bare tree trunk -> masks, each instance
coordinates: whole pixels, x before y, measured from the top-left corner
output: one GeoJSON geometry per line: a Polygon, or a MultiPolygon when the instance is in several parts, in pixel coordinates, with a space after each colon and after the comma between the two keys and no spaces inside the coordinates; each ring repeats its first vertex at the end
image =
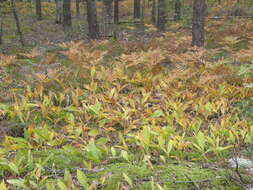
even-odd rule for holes
{"type": "Polygon", "coordinates": [[[156,24],[156,0],[152,0],[152,4],[151,15],[151,20],[153,24],[156,24]]]}
{"type": "Polygon", "coordinates": [[[204,46],[204,40],[205,42],[204,33],[205,19],[206,9],[207,9],[205,0],[194,0],[193,10],[193,14],[192,31],[192,46],[196,46],[200,47],[204,46]]]}
{"type": "Polygon", "coordinates": [[[11,5],[14,18],[16,23],[17,31],[17,32],[19,36],[21,45],[24,46],[23,34],[22,33],[19,20],[16,10],[15,4],[14,0],[11,0],[11,5]]]}
{"type": "Polygon", "coordinates": [[[2,40],[3,34],[3,27],[2,18],[0,18],[1,19],[0,22],[0,45],[4,44],[3,43],[3,38],[2,40]]]}
{"type": "Polygon", "coordinates": [[[63,5],[62,4],[62,0],[55,0],[56,6],[56,24],[61,24],[62,22],[62,9],[63,5]]]}
{"type": "Polygon", "coordinates": [[[114,24],[118,24],[119,20],[119,1],[118,0],[114,0],[114,24]]]}
{"type": "Polygon", "coordinates": [[[79,18],[80,18],[80,0],[76,0],[76,17],[79,18]]]}
{"type": "Polygon", "coordinates": [[[89,31],[89,37],[92,39],[98,39],[100,37],[99,32],[99,28],[97,20],[96,2],[95,0],[94,0],[86,0],[87,2],[87,19],[89,31]]]}
{"type": "Polygon", "coordinates": [[[166,4],[165,0],[158,0],[158,14],[157,27],[160,31],[164,31],[165,30],[166,18],[166,4]]]}
{"type": "Polygon", "coordinates": [[[41,0],[35,0],[36,8],[36,14],[37,20],[41,20],[42,18],[41,4],[41,0]]]}
{"type": "Polygon", "coordinates": [[[140,15],[141,17],[140,13],[141,11],[140,0],[134,0],[134,19],[140,19],[140,15]]]}
{"type": "Polygon", "coordinates": [[[141,23],[144,24],[145,16],[145,10],[146,4],[146,0],[142,0],[142,5],[141,9],[142,7],[141,14],[141,23]]]}
{"type": "Polygon", "coordinates": [[[175,3],[175,11],[174,20],[177,21],[181,19],[181,7],[182,3],[181,5],[181,0],[176,0],[175,3]]]}
{"type": "Polygon", "coordinates": [[[67,31],[70,29],[71,29],[72,24],[71,17],[71,0],[63,0],[63,22],[62,22],[64,30],[67,31]]]}
{"type": "Polygon", "coordinates": [[[112,4],[112,0],[103,0],[103,12],[102,16],[103,14],[104,27],[104,31],[103,31],[106,37],[107,36],[111,36],[113,31],[113,21],[112,8],[113,10],[112,4]]]}

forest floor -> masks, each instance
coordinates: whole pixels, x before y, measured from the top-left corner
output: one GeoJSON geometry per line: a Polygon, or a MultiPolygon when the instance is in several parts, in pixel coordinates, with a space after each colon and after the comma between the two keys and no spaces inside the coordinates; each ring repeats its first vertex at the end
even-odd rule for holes
{"type": "MultiPolygon", "coordinates": [[[[118,40],[106,39],[99,41],[88,41],[83,33],[87,33],[81,19],[74,19],[74,33],[70,36],[63,33],[61,26],[55,24],[51,16],[37,22],[34,15],[30,14],[20,5],[18,10],[24,15],[20,17],[27,47],[20,47],[12,17],[6,17],[4,43],[0,48],[0,112],[1,116],[0,127],[0,137],[2,142],[0,150],[0,176],[3,180],[0,189],[6,186],[10,189],[45,189],[49,190],[90,189],[126,190],[131,189],[149,190],[158,189],[216,189],[239,190],[252,188],[252,163],[246,163],[242,168],[240,163],[235,161],[236,168],[231,166],[230,158],[252,158],[253,122],[253,21],[249,19],[207,20],[206,49],[191,48],[191,33],[185,22],[171,23],[167,32],[160,33],[151,25],[146,25],[145,32],[137,30],[134,25],[122,25],[118,40]]],[[[46,9],[50,15],[53,8],[49,5],[46,9]]]]}

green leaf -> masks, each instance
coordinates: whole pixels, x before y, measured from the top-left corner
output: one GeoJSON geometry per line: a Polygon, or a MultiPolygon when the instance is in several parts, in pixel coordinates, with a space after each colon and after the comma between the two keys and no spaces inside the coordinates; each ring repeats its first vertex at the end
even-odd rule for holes
{"type": "Polygon", "coordinates": [[[129,161],[128,154],[125,150],[123,150],[121,151],[121,155],[125,160],[129,161]]]}
{"type": "Polygon", "coordinates": [[[131,179],[124,173],[123,172],[123,176],[126,181],[130,186],[132,189],[133,187],[133,183],[131,179]]]}
{"type": "Polygon", "coordinates": [[[26,189],[30,188],[29,187],[25,185],[25,180],[23,179],[11,179],[6,181],[8,182],[8,183],[12,185],[20,187],[26,189]]]}
{"type": "Polygon", "coordinates": [[[87,178],[85,174],[81,171],[79,170],[77,170],[77,178],[80,184],[83,186],[85,190],[88,190],[89,187],[87,178]]]}
{"type": "Polygon", "coordinates": [[[87,133],[89,134],[87,135],[94,137],[100,134],[100,131],[95,129],[93,129],[87,133]]]}
{"type": "Polygon", "coordinates": [[[47,183],[46,188],[48,190],[56,190],[55,185],[52,183],[47,183]]]}
{"type": "Polygon", "coordinates": [[[99,115],[99,113],[101,109],[101,103],[97,102],[97,103],[88,107],[90,111],[97,115],[99,115]]]}
{"type": "Polygon", "coordinates": [[[60,189],[61,190],[68,190],[67,186],[60,180],[57,180],[57,184],[60,189]]]}
{"type": "Polygon", "coordinates": [[[164,114],[162,110],[157,110],[150,116],[153,118],[157,118],[163,116],[164,114]]]}
{"type": "Polygon", "coordinates": [[[15,174],[19,174],[19,170],[17,165],[12,162],[8,164],[8,165],[12,172],[13,171],[15,174]]]}
{"type": "Polygon", "coordinates": [[[94,143],[91,143],[87,145],[87,150],[90,154],[91,158],[92,159],[96,162],[100,162],[101,157],[102,159],[102,154],[100,149],[98,148],[97,147],[94,143]]]}

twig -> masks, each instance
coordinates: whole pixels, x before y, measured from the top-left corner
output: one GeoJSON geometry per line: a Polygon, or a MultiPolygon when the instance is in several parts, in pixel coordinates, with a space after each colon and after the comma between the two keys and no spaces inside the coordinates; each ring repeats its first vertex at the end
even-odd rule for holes
{"type": "Polygon", "coordinates": [[[245,181],[240,173],[239,168],[238,157],[238,153],[236,153],[235,149],[237,148],[234,148],[234,155],[235,155],[233,159],[235,163],[236,167],[235,166],[235,171],[239,178],[242,184],[243,183],[244,185],[245,181]]]}

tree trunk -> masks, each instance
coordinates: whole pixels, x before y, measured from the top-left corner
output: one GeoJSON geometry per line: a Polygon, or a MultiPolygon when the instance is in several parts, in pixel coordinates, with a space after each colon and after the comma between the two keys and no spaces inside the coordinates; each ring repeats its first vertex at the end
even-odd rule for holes
{"type": "Polygon", "coordinates": [[[97,20],[96,2],[95,0],[94,0],[86,0],[87,2],[87,18],[89,33],[89,37],[92,39],[98,39],[100,35],[99,34],[99,28],[97,20]]]}
{"type": "Polygon", "coordinates": [[[104,30],[103,32],[105,36],[111,36],[113,31],[113,22],[112,7],[113,9],[112,4],[112,0],[103,0],[103,14],[104,30]]]}
{"type": "Polygon", "coordinates": [[[175,3],[175,13],[174,20],[177,21],[181,19],[181,0],[176,0],[175,3]]]}
{"type": "Polygon", "coordinates": [[[42,18],[41,4],[41,0],[35,0],[36,8],[36,14],[37,20],[41,20],[42,18]]]}
{"type": "Polygon", "coordinates": [[[193,10],[193,14],[192,31],[192,46],[195,46],[200,47],[204,46],[204,29],[205,21],[206,7],[207,9],[205,0],[194,0],[193,10]]]}
{"type": "Polygon", "coordinates": [[[153,24],[156,24],[156,0],[152,0],[152,4],[151,15],[151,20],[153,24]]]}
{"type": "Polygon", "coordinates": [[[70,29],[71,29],[72,24],[71,17],[71,0],[63,0],[63,20],[62,22],[64,30],[67,31],[70,29]]]}
{"type": "Polygon", "coordinates": [[[165,30],[166,18],[166,4],[165,0],[158,0],[158,14],[157,27],[160,31],[164,31],[165,30]]]}
{"type": "Polygon", "coordinates": [[[142,0],[142,3],[141,10],[142,8],[141,13],[141,24],[143,24],[144,26],[145,14],[146,0],[142,0]]]}
{"type": "Polygon", "coordinates": [[[118,0],[114,0],[114,24],[118,24],[119,20],[119,1],[118,0]]]}
{"type": "Polygon", "coordinates": [[[140,0],[134,0],[134,19],[140,19],[141,6],[140,5],[140,0]]]}
{"type": "Polygon", "coordinates": [[[22,33],[19,20],[16,10],[15,4],[14,0],[11,0],[11,5],[14,18],[16,23],[17,31],[17,32],[19,36],[21,45],[24,46],[23,34],[22,33]]]}
{"type": "Polygon", "coordinates": [[[0,45],[4,44],[3,43],[3,38],[2,40],[3,34],[3,27],[2,18],[0,18],[0,45]]]}
{"type": "Polygon", "coordinates": [[[56,24],[61,24],[62,22],[62,8],[63,4],[62,6],[62,0],[55,0],[56,6],[56,24]]]}
{"type": "Polygon", "coordinates": [[[79,18],[80,18],[80,0],[76,0],[76,17],[79,18]]]}

